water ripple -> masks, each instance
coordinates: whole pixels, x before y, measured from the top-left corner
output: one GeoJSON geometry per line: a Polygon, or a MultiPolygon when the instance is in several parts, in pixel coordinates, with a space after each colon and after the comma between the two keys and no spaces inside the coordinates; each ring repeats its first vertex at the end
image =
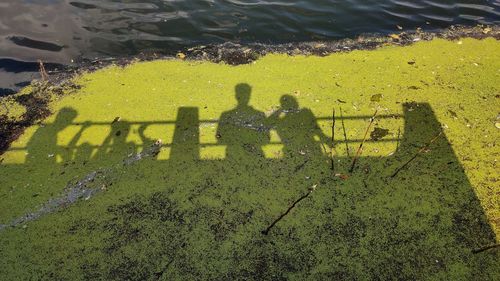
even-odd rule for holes
{"type": "MultiPolygon", "coordinates": [[[[65,64],[77,56],[89,57],[103,55],[117,56],[135,54],[147,50],[152,50],[171,53],[194,44],[220,43],[225,41],[278,43],[294,41],[304,41],[321,39],[329,40],[355,36],[365,33],[392,33],[398,31],[396,25],[402,26],[405,30],[423,27],[430,30],[456,24],[498,24],[500,20],[500,2],[496,0],[218,0],[38,0],[20,0],[0,2],[0,58],[9,58],[21,61],[35,61],[39,59],[65,64]]],[[[3,80],[0,76],[0,88],[3,80]]]]}

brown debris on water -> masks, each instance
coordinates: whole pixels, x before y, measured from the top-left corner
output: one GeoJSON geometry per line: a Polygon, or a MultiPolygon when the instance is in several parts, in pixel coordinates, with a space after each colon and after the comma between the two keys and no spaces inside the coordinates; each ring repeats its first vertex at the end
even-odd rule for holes
{"type": "Polygon", "coordinates": [[[360,35],[356,38],[348,38],[340,40],[300,42],[295,42],[280,44],[273,44],[255,43],[243,44],[232,42],[226,42],[222,44],[215,44],[195,46],[169,53],[165,53],[161,50],[151,50],[143,52],[135,56],[117,57],[104,57],[92,59],[84,58],[77,58],[75,65],[57,73],[51,74],[51,80],[62,80],[73,76],[74,72],[85,72],[94,71],[113,64],[123,67],[131,63],[141,61],[149,61],[159,59],[170,59],[181,56],[183,60],[196,60],[211,61],[217,63],[223,62],[232,65],[248,64],[267,54],[278,53],[292,55],[311,55],[324,56],[340,52],[347,52],[355,50],[371,50],[388,45],[406,46],[421,41],[429,41],[436,38],[440,38],[448,40],[454,40],[465,37],[477,39],[493,38],[500,39],[500,26],[488,26],[480,25],[472,27],[456,25],[448,28],[433,32],[427,32],[420,29],[413,31],[407,31],[397,34],[398,39],[394,39],[389,36],[378,34],[366,34],[360,35]]]}
{"type": "MultiPolygon", "coordinates": [[[[49,103],[54,95],[59,95],[71,88],[76,89],[79,87],[69,82],[66,82],[59,85],[55,85],[48,81],[34,81],[31,86],[31,93],[14,96],[11,100],[25,107],[25,112],[20,116],[16,118],[7,115],[8,113],[4,114],[0,114],[0,156],[8,149],[10,144],[18,138],[24,131],[28,127],[44,119],[50,115],[49,103]]],[[[7,101],[5,100],[0,100],[1,104],[7,101]]]]}
{"type": "Polygon", "coordinates": [[[370,134],[370,138],[371,140],[376,141],[381,139],[389,134],[389,130],[387,129],[376,127],[375,127],[373,131],[370,134]]]}

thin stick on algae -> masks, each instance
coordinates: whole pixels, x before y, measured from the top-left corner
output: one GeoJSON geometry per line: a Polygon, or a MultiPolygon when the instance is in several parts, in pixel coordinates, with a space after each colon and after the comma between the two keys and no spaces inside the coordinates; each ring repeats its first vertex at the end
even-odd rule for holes
{"type": "Polygon", "coordinates": [[[371,127],[374,122],[378,109],[377,109],[372,117],[371,116],[370,122],[366,130],[363,138],[353,159],[351,167],[349,171],[349,172],[353,172],[357,160],[361,153],[362,149],[362,148],[367,137],[369,131],[371,127]]]}
{"type": "Polygon", "coordinates": [[[335,120],[335,110],[333,107],[332,112],[332,124],[331,131],[332,129],[331,146],[331,170],[334,171],[334,138],[335,120]]]}
{"type": "Polygon", "coordinates": [[[344,121],[343,117],[342,108],[340,107],[341,122],[342,122],[343,131],[345,143],[346,148],[347,156],[350,157],[349,147],[348,146],[347,137],[344,121]]]}
{"type": "Polygon", "coordinates": [[[395,171],[391,176],[391,178],[393,178],[403,169],[407,166],[422,153],[428,149],[432,143],[433,143],[442,135],[443,131],[440,131],[439,134],[438,134],[430,140],[430,142],[420,149],[418,150],[416,154],[401,166],[397,169],[395,171]]]}
{"type": "Polygon", "coordinates": [[[500,247],[500,244],[493,244],[495,245],[491,245],[483,247],[478,249],[472,250],[472,253],[475,254],[483,252],[487,250],[488,250],[500,247]]]}
{"type": "Polygon", "coordinates": [[[292,210],[298,203],[306,198],[315,190],[315,186],[313,186],[313,187],[309,189],[308,193],[305,194],[298,199],[283,213],[264,230],[260,232],[264,235],[267,235],[271,229],[272,228],[292,210]]]}
{"type": "Polygon", "coordinates": [[[43,81],[47,81],[48,79],[48,75],[45,69],[43,62],[40,60],[38,60],[39,66],[39,72],[43,81]]]}
{"type": "Polygon", "coordinates": [[[400,138],[400,128],[401,130],[400,126],[398,129],[398,133],[397,140],[396,148],[395,152],[397,152],[399,148],[400,138]]]}

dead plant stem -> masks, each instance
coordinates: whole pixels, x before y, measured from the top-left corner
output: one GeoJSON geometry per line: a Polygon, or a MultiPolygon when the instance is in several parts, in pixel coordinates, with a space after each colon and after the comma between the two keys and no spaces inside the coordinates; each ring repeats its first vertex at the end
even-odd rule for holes
{"type": "Polygon", "coordinates": [[[440,131],[439,134],[438,134],[431,139],[430,142],[423,147],[418,150],[416,154],[407,161],[401,166],[397,169],[395,171],[391,176],[391,178],[393,178],[403,169],[407,166],[414,160],[422,153],[428,149],[432,143],[433,143],[442,135],[443,131],[440,131]]]}
{"type": "Polygon", "coordinates": [[[349,171],[349,172],[353,172],[356,162],[362,151],[362,148],[366,139],[368,135],[368,133],[372,125],[373,124],[378,111],[378,108],[373,115],[370,120],[370,122],[366,130],[363,138],[353,159],[351,167],[349,171]]]}
{"type": "Polygon", "coordinates": [[[350,159],[350,154],[347,140],[347,136],[344,122],[342,109],[340,106],[341,123],[342,121],[343,132],[345,143],[347,155],[350,159]]]}
{"type": "Polygon", "coordinates": [[[331,129],[332,133],[331,142],[331,169],[333,173],[334,171],[334,139],[335,139],[334,135],[335,129],[335,110],[333,107],[332,112],[332,125],[331,129]]]}

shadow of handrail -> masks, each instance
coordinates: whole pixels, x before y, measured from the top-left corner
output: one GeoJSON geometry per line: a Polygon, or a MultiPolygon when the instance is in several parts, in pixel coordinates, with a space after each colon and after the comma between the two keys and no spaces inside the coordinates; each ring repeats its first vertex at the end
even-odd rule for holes
{"type": "MultiPolygon", "coordinates": [[[[174,124],[177,122],[174,120],[159,120],[157,121],[127,121],[128,124],[133,125],[142,125],[163,124],[174,124]]],[[[367,120],[373,117],[372,115],[362,115],[360,116],[350,116],[336,117],[336,120],[367,120]]],[[[379,119],[388,119],[392,118],[396,119],[404,117],[400,114],[388,114],[386,115],[377,115],[376,118],[379,119]]],[[[215,124],[219,123],[219,119],[200,119],[198,123],[209,124],[215,124]]],[[[112,122],[106,121],[94,121],[90,122],[87,122],[91,125],[104,125],[108,126],[112,124],[112,122]]],[[[319,117],[315,119],[318,121],[331,121],[332,117],[319,117]]],[[[74,125],[78,126],[83,124],[83,122],[72,122],[67,125],[74,125]]],[[[43,125],[48,125],[53,124],[48,122],[39,123],[43,125]]]]}

